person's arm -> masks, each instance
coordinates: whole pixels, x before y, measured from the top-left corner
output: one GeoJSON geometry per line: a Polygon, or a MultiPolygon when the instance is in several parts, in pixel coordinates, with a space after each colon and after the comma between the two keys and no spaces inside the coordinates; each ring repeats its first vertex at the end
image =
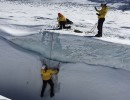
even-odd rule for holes
{"type": "Polygon", "coordinates": [[[98,12],[101,10],[98,10],[95,6],[95,10],[98,12]]]}
{"type": "Polygon", "coordinates": [[[51,70],[51,74],[57,74],[58,72],[58,70],[56,68],[55,70],[51,70]]]}
{"type": "Polygon", "coordinates": [[[100,16],[102,14],[96,13],[96,15],[100,16]]]}
{"type": "Polygon", "coordinates": [[[105,15],[107,13],[108,9],[108,8],[104,9],[101,9],[101,12],[100,10],[99,15],[105,15]]]}
{"type": "Polygon", "coordinates": [[[57,17],[57,21],[59,22],[59,17],[57,17]]]}
{"type": "Polygon", "coordinates": [[[55,71],[56,69],[58,74],[59,71],[60,61],[55,68],[55,71]]]}
{"type": "Polygon", "coordinates": [[[59,17],[57,17],[57,21],[58,23],[57,27],[59,27],[59,17]]]}
{"type": "Polygon", "coordinates": [[[41,78],[43,76],[42,69],[41,70],[41,78]]]}

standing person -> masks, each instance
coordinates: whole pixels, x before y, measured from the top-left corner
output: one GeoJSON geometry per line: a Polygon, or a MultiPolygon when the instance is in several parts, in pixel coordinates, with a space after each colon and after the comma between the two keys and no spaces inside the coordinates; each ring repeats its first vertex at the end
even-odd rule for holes
{"type": "Polygon", "coordinates": [[[105,21],[105,17],[108,11],[108,8],[106,4],[101,4],[101,8],[102,6],[101,10],[97,10],[96,6],[95,9],[98,13],[96,13],[98,16],[98,27],[97,25],[98,30],[98,34],[94,35],[97,37],[102,37],[102,32],[103,22],[105,21]]]}
{"type": "Polygon", "coordinates": [[[64,15],[60,13],[58,13],[58,18],[57,18],[59,26],[59,29],[65,29],[66,19],[64,15]]]}
{"type": "Polygon", "coordinates": [[[50,93],[50,97],[53,97],[54,95],[54,84],[51,78],[53,74],[57,74],[59,70],[58,68],[54,70],[48,68],[46,64],[45,63],[41,70],[41,75],[43,82],[43,84],[41,93],[41,97],[45,96],[44,95],[44,92],[48,82],[48,84],[49,84],[51,89],[50,93]]]}

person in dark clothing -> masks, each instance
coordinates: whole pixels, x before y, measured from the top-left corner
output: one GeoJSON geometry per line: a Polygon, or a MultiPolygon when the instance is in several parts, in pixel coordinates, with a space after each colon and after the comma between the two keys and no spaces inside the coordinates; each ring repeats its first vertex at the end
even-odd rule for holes
{"type": "Polygon", "coordinates": [[[46,65],[42,67],[41,71],[41,75],[43,82],[42,90],[41,92],[41,96],[42,98],[44,96],[44,92],[48,82],[48,84],[49,84],[51,88],[50,97],[53,97],[54,95],[54,84],[51,78],[51,77],[53,74],[57,74],[59,70],[60,69],[57,69],[53,70],[48,68],[46,64],[43,65],[46,65]]]}
{"type": "Polygon", "coordinates": [[[98,21],[98,27],[97,25],[98,33],[98,34],[94,36],[101,37],[102,37],[102,30],[103,24],[105,20],[105,18],[100,18],[98,21]]]}
{"type": "Polygon", "coordinates": [[[98,24],[97,28],[98,30],[98,34],[94,35],[97,37],[102,37],[102,30],[103,24],[105,20],[105,17],[108,11],[108,8],[106,4],[101,4],[102,9],[101,10],[97,10],[96,6],[95,9],[98,13],[96,13],[98,16],[98,24]]]}

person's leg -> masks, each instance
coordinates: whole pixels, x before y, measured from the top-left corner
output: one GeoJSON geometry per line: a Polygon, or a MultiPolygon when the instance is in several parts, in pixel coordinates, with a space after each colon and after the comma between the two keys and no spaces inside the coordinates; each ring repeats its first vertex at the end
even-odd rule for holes
{"type": "Polygon", "coordinates": [[[63,28],[64,30],[66,28],[65,25],[66,22],[64,22],[66,21],[62,22],[63,28]]]}
{"type": "Polygon", "coordinates": [[[100,24],[99,31],[99,35],[102,36],[103,23],[105,20],[103,17],[101,20],[100,18],[100,24]]]}
{"type": "Polygon", "coordinates": [[[98,33],[94,36],[99,36],[100,32],[100,19],[98,19],[98,26],[97,24],[98,33]]]}
{"type": "Polygon", "coordinates": [[[60,20],[59,25],[59,29],[62,29],[62,22],[60,20]]]}
{"type": "Polygon", "coordinates": [[[41,97],[45,96],[44,95],[44,93],[47,83],[48,82],[43,80],[43,84],[41,92],[41,97]]]}
{"type": "Polygon", "coordinates": [[[51,88],[50,97],[53,97],[54,95],[54,84],[51,78],[49,81],[48,79],[48,82],[51,88]]]}
{"type": "Polygon", "coordinates": [[[66,22],[62,21],[60,23],[61,28],[60,26],[61,29],[65,29],[65,23],[66,22]]]}
{"type": "Polygon", "coordinates": [[[102,31],[103,23],[105,20],[105,18],[101,18],[100,20],[99,18],[97,29],[98,27],[98,34],[95,36],[102,37],[102,31]]]}
{"type": "Polygon", "coordinates": [[[65,24],[66,22],[65,21],[61,21],[60,24],[60,29],[65,29],[65,24]]]}
{"type": "Polygon", "coordinates": [[[100,21],[100,19],[98,19],[98,27],[97,25],[98,33],[99,33],[100,21]]]}

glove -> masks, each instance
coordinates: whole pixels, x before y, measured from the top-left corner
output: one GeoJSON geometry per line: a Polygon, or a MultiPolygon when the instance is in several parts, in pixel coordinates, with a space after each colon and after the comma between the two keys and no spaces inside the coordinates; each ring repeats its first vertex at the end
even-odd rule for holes
{"type": "Polygon", "coordinates": [[[59,72],[59,68],[55,68],[52,70],[57,70],[57,74],[59,72]]]}
{"type": "Polygon", "coordinates": [[[59,72],[59,68],[55,69],[59,72]]]}
{"type": "Polygon", "coordinates": [[[58,27],[60,27],[59,23],[57,26],[58,27]]]}
{"type": "Polygon", "coordinates": [[[59,72],[59,68],[55,68],[55,72],[57,69],[56,76],[59,72]]]}
{"type": "Polygon", "coordinates": [[[100,14],[96,13],[96,15],[100,16],[100,14]]]}

